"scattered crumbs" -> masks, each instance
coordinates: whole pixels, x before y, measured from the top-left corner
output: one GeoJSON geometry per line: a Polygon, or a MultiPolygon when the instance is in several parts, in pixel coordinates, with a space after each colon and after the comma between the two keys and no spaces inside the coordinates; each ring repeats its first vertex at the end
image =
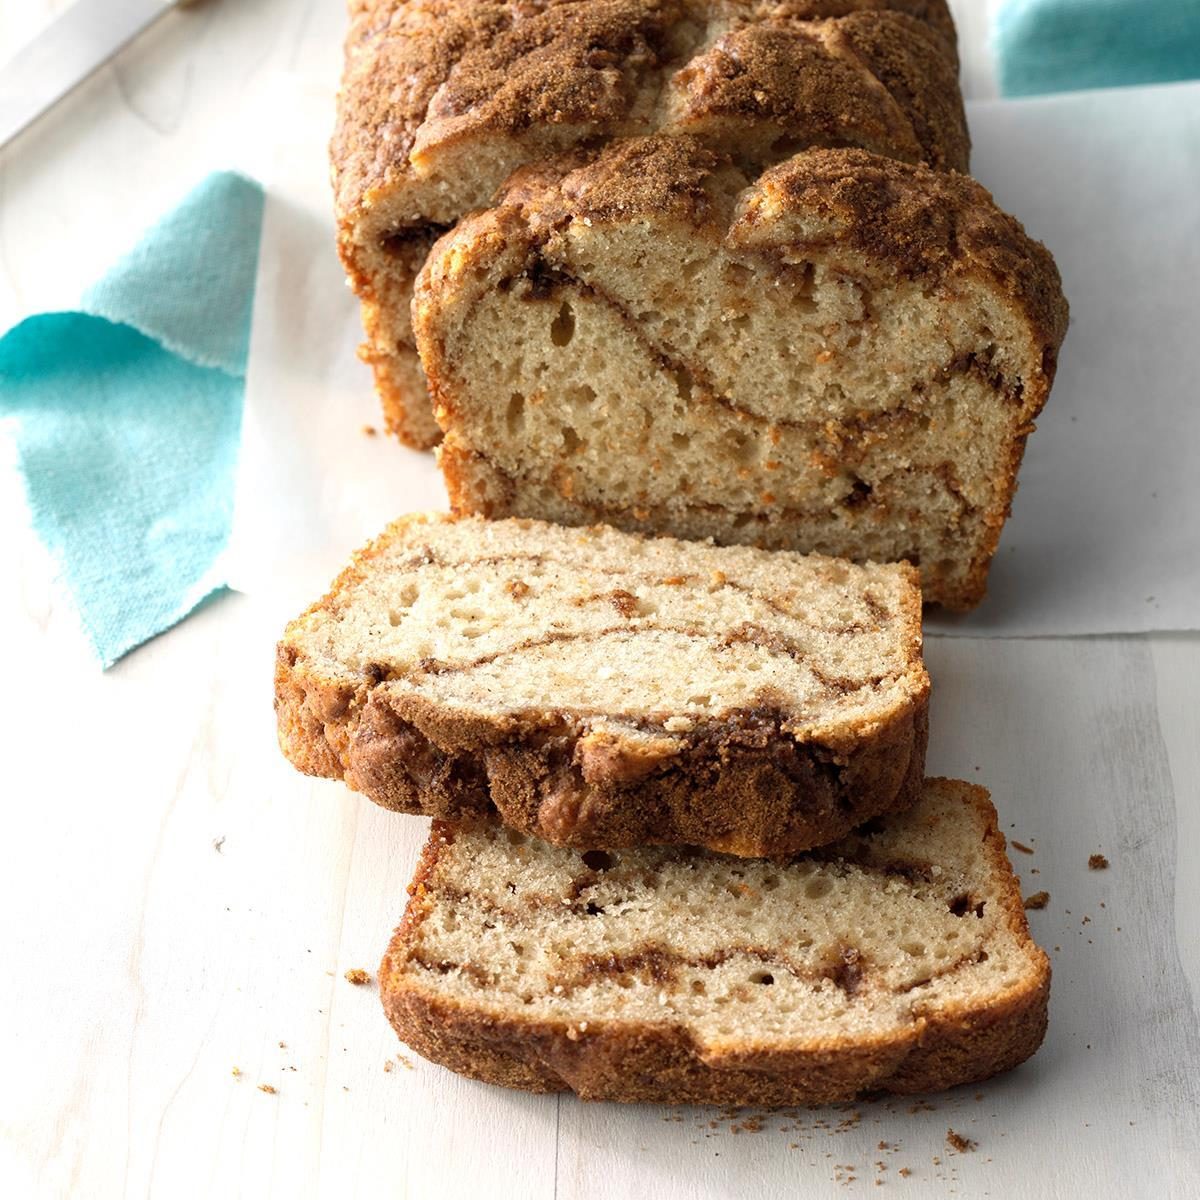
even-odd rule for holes
{"type": "Polygon", "coordinates": [[[1106,856],[1100,853],[1095,853],[1089,856],[1088,863],[1089,870],[1103,870],[1108,868],[1110,864],[1106,856]]]}
{"type": "Polygon", "coordinates": [[[273,1095],[277,1094],[277,1089],[273,1085],[264,1083],[258,1085],[258,1090],[264,1093],[273,1095]]]}
{"type": "Polygon", "coordinates": [[[1090,916],[1085,915],[1081,920],[1081,924],[1083,925],[1090,924],[1091,920],[1090,916]]]}
{"type": "Polygon", "coordinates": [[[396,1059],[402,1067],[410,1071],[414,1069],[412,1061],[403,1055],[398,1053],[396,1059]]]}
{"type": "Polygon", "coordinates": [[[232,1066],[231,1075],[235,1078],[241,1078],[243,1074],[239,1066],[232,1066]]]}
{"type": "Polygon", "coordinates": [[[226,839],[224,835],[222,835],[212,840],[213,849],[220,853],[221,851],[226,839]]]}
{"type": "Polygon", "coordinates": [[[1030,869],[1030,874],[1040,874],[1040,869],[1035,867],[1030,869]]]}
{"type": "Polygon", "coordinates": [[[892,1149],[891,1145],[885,1141],[880,1141],[877,1146],[878,1151],[887,1151],[892,1149]]]}
{"type": "Polygon", "coordinates": [[[973,1140],[957,1132],[951,1128],[947,1128],[946,1141],[948,1145],[958,1153],[962,1153],[973,1151],[977,1148],[977,1143],[973,1140]]]}
{"type": "Polygon", "coordinates": [[[974,1096],[974,1100],[977,1102],[981,1102],[984,1098],[984,1093],[978,1091],[974,1096]]]}
{"type": "Polygon", "coordinates": [[[347,1085],[343,1085],[343,1089],[344,1093],[349,1091],[349,1087],[347,1085]]]}
{"type": "Polygon", "coordinates": [[[794,1150],[799,1148],[799,1143],[792,1142],[788,1144],[790,1149],[794,1150]]]}
{"type": "Polygon", "coordinates": [[[907,1178],[911,1176],[913,1171],[908,1167],[903,1167],[899,1169],[898,1174],[902,1177],[907,1178]]]}
{"type": "Polygon", "coordinates": [[[1055,952],[1061,952],[1061,946],[1057,944],[1054,948],[1055,952]]]}
{"type": "Polygon", "coordinates": [[[390,1059],[385,1061],[383,1067],[384,1073],[390,1073],[393,1069],[393,1064],[390,1059]]]}
{"type": "Polygon", "coordinates": [[[370,974],[361,968],[353,968],[345,972],[345,979],[352,984],[356,986],[361,986],[370,982],[370,974]]]}
{"type": "Polygon", "coordinates": [[[362,427],[362,433],[368,437],[373,437],[377,436],[377,428],[370,424],[364,424],[362,427]]]}
{"type": "Polygon", "coordinates": [[[1050,894],[1044,890],[1032,894],[1024,899],[1024,908],[1028,910],[1038,910],[1046,908],[1050,899],[1050,894]]]}
{"type": "Polygon", "coordinates": [[[280,1049],[287,1049],[286,1042],[282,1041],[277,1042],[280,1049]]]}
{"type": "Polygon", "coordinates": [[[1013,848],[1024,854],[1031,855],[1035,852],[1033,848],[1017,840],[1013,839],[1010,844],[1013,848]]]}
{"type": "Polygon", "coordinates": [[[931,1112],[936,1111],[936,1107],[924,1099],[915,1103],[908,1108],[908,1114],[913,1115],[925,1111],[931,1112]]]}

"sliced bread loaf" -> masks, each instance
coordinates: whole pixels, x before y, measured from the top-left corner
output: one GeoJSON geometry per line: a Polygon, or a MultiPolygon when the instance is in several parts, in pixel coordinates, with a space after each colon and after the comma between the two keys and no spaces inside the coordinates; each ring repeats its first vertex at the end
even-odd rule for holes
{"type": "Polygon", "coordinates": [[[573,0],[541,0],[536,4],[487,0],[355,0],[332,149],[340,253],[363,307],[367,346],[389,427],[410,445],[430,446],[440,437],[423,382],[408,316],[413,282],[432,243],[467,211],[485,205],[513,169],[585,142],[594,148],[611,138],[658,131],[696,134],[756,170],[811,144],[859,146],[909,161],[966,169],[968,141],[958,84],[954,29],[944,0],[573,0]]]}
{"type": "Polygon", "coordinates": [[[920,566],[925,599],[968,608],[984,595],[988,566],[1008,512],[1027,435],[1050,390],[1068,312],[1053,259],[971,179],[848,149],[803,152],[750,183],[738,166],[690,139],[658,137],[619,142],[582,166],[570,159],[517,173],[500,205],[467,218],[431,253],[417,288],[412,316],[446,436],[441,459],[454,510],[586,523],[878,561],[906,559],[920,566]]]}
{"type": "Polygon", "coordinates": [[[379,970],[383,1006],[402,1040],[430,1060],[477,1079],[538,1092],[572,1089],[589,1100],[780,1105],[842,1102],[866,1091],[915,1092],[977,1081],[1022,1062],[1037,1049],[1045,1032],[1050,973],[1047,956],[1031,941],[1019,893],[986,791],[957,781],[932,780],[915,808],[875,821],[837,845],[787,862],[751,861],[674,847],[582,854],[546,845],[489,823],[456,829],[436,821],[412,886],[409,906],[379,970]]]}
{"type": "Polygon", "coordinates": [[[832,840],[871,816],[913,802],[923,773],[929,681],[921,659],[920,598],[913,571],[906,566],[855,566],[845,562],[514,520],[494,522],[436,514],[405,517],[357,556],[326,597],[288,627],[279,646],[276,687],[279,734],[284,753],[303,771],[340,779],[390,809],[456,819],[497,812],[505,824],[584,850],[654,842],[699,844],[745,855],[789,853],[832,840]]]}

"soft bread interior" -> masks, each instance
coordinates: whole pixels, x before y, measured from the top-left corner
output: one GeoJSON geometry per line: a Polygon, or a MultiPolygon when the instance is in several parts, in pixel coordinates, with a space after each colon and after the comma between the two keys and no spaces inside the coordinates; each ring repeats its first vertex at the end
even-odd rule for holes
{"type": "Polygon", "coordinates": [[[907,705],[928,686],[920,661],[919,594],[908,569],[889,565],[861,567],[829,559],[631,536],[608,529],[565,528],[534,521],[432,518],[407,518],[370,548],[338,584],[330,599],[295,622],[286,636],[313,674],[352,683],[366,676],[394,692],[422,696],[452,711],[490,717],[547,711],[669,733],[690,731],[693,722],[764,708],[781,715],[789,729],[813,733],[849,720],[870,722],[907,705]]]}
{"type": "Polygon", "coordinates": [[[651,220],[573,221],[538,248],[536,268],[505,253],[482,259],[462,300],[439,298],[434,318],[453,500],[468,508],[494,509],[506,485],[512,497],[508,511],[563,520],[601,517],[623,527],[656,527],[682,535],[918,564],[932,598],[954,604],[970,593],[1004,515],[1026,421],[1022,382],[1030,368],[1030,336],[1013,308],[983,284],[956,280],[933,286],[813,244],[764,246],[756,230],[733,214],[733,226],[651,220]],[[457,457],[493,468],[478,477],[454,466],[457,457]]]}
{"type": "Polygon", "coordinates": [[[490,824],[459,830],[437,824],[409,913],[384,966],[384,992],[410,990],[498,1020],[566,1025],[576,1034],[617,1032],[624,1023],[683,1028],[702,1054],[835,1047],[910,1031],[917,1021],[997,1007],[1046,983],[1046,957],[1029,939],[1020,900],[986,792],[950,781],[928,781],[923,799],[907,813],[874,820],[854,837],[785,863],[736,859],[697,851],[651,848],[577,855],[490,824]]]}

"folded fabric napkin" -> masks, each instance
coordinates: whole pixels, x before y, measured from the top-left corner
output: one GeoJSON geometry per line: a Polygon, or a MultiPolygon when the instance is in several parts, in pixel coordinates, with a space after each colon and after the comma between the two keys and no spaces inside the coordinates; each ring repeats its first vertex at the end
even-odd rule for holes
{"type": "Polygon", "coordinates": [[[35,530],[56,558],[77,605],[83,624],[104,666],[180,620],[224,583],[215,564],[229,536],[263,199],[262,187],[241,175],[225,172],[208,176],[82,299],[79,309],[29,317],[0,338],[0,419],[11,428],[35,530]]]}
{"type": "Polygon", "coordinates": [[[1003,95],[1015,96],[1200,78],[1200,0],[1005,0],[993,18],[992,39],[998,82],[1003,95]]]}

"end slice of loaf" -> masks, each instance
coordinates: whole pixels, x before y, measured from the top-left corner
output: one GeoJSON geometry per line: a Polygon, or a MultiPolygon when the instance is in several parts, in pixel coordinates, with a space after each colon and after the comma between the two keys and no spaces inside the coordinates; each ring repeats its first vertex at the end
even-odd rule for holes
{"type": "Polygon", "coordinates": [[[467,212],[486,205],[513,169],[585,143],[594,148],[614,138],[655,132],[695,134],[758,170],[806,145],[854,145],[903,159],[965,169],[969,146],[958,83],[954,28],[944,0],[789,0],[779,5],[723,0],[554,0],[534,5],[500,0],[363,0],[353,6],[332,156],[340,253],[362,306],[367,345],[389,429],[410,445],[429,447],[440,438],[422,376],[409,318],[413,282],[433,241],[467,212]]]}
{"type": "Polygon", "coordinates": [[[612,145],[594,161],[542,165],[514,176],[504,202],[463,221],[429,256],[413,302],[414,324],[445,434],[442,462],[454,510],[582,523],[602,521],[628,529],[920,565],[925,598],[959,610],[978,603],[1011,500],[1025,441],[1049,393],[1068,316],[1057,270],[1049,255],[971,179],[848,149],[803,152],[751,182],[735,165],[688,138],[644,138],[612,145]]]}
{"type": "Polygon", "coordinates": [[[400,1038],[423,1056],[473,1078],[537,1092],[571,1089],[587,1099],[639,1102],[785,1105],[841,1102],[867,1091],[917,1092],[977,1081],[1021,1063],[1039,1047],[1046,1027],[1050,969],[1046,954],[1031,941],[1018,889],[986,791],[964,783],[931,779],[915,808],[879,820],[820,853],[778,864],[673,848],[584,854],[548,846],[490,824],[457,829],[436,821],[410,891],[413,897],[379,970],[384,1007],[400,1038]]]}
{"type": "Polygon", "coordinates": [[[281,748],[301,771],[341,779],[387,808],[459,820],[496,812],[505,823],[553,842],[585,849],[655,843],[693,843],[744,855],[785,854],[832,840],[869,817],[913,802],[923,774],[929,682],[921,657],[920,596],[911,567],[859,566],[835,560],[641,537],[604,528],[576,529],[523,520],[489,521],[436,514],[404,517],[358,555],[327,597],[287,627],[278,651],[276,703],[281,748]]]}

